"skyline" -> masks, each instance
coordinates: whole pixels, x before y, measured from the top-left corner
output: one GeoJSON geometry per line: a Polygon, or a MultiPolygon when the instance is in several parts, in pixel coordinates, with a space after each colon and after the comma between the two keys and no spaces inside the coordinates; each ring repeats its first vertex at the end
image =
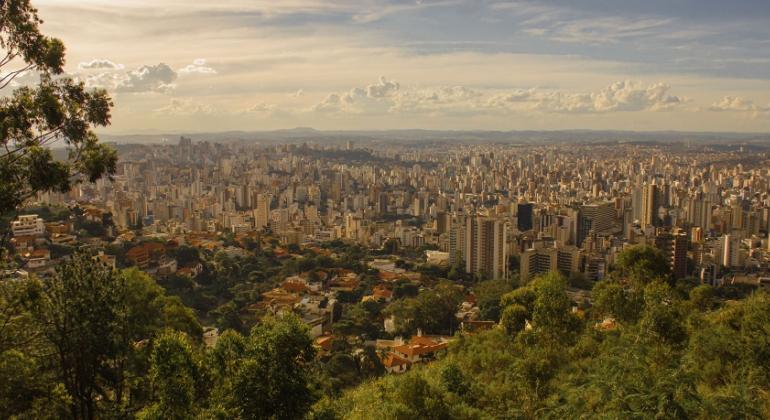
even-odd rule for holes
{"type": "Polygon", "coordinates": [[[538,2],[498,1],[326,2],[307,0],[272,2],[225,1],[214,5],[187,5],[178,0],[137,2],[45,0],[36,3],[48,34],[61,38],[69,48],[66,72],[94,87],[107,87],[114,99],[113,125],[103,133],[122,134],[155,131],[189,131],[267,130],[305,126],[328,130],[395,129],[508,130],[557,130],[576,129],[653,131],[658,130],[746,132],[769,132],[770,126],[770,28],[765,24],[770,13],[770,5],[747,1],[722,6],[719,2],[647,2],[643,5],[596,1],[581,2],[580,9],[559,1],[538,2]]]}

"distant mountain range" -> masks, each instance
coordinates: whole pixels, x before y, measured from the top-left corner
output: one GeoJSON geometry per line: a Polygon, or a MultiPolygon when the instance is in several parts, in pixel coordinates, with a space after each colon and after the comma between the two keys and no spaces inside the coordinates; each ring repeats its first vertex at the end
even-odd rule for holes
{"type": "Polygon", "coordinates": [[[693,142],[699,144],[745,144],[770,145],[770,133],[734,133],[659,131],[642,132],[628,131],[571,130],[551,131],[486,131],[482,130],[454,131],[410,129],[396,130],[340,130],[324,131],[306,127],[268,131],[233,131],[190,133],[181,132],[132,134],[120,135],[104,134],[100,136],[103,141],[124,144],[130,143],[149,144],[169,142],[175,144],[181,136],[189,137],[196,141],[231,142],[294,143],[310,142],[315,143],[333,143],[341,141],[372,142],[378,143],[384,141],[400,143],[439,142],[461,143],[466,142],[534,143],[589,142],[693,142]]]}

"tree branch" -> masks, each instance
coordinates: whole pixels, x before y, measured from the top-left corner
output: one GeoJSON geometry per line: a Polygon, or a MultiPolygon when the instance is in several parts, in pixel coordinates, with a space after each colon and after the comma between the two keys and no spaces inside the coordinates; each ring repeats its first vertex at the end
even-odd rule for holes
{"type": "Polygon", "coordinates": [[[8,52],[5,57],[1,60],[0,61],[0,68],[11,62],[17,55],[18,54],[12,51],[8,51],[8,52]]]}
{"type": "Polygon", "coordinates": [[[31,69],[35,67],[34,64],[30,64],[22,68],[11,72],[1,78],[0,79],[0,89],[2,89],[9,85],[18,75],[23,72],[31,69]]]}

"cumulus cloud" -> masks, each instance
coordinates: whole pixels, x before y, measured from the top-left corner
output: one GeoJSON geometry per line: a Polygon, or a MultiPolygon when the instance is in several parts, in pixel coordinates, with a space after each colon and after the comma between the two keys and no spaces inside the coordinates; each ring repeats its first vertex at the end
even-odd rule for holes
{"type": "Polygon", "coordinates": [[[253,113],[263,114],[267,113],[271,113],[277,110],[277,108],[274,104],[257,103],[251,107],[246,110],[246,112],[253,113]]]}
{"type": "Polygon", "coordinates": [[[125,78],[121,78],[115,87],[118,92],[166,92],[174,87],[174,82],[177,78],[177,73],[165,63],[160,63],[156,65],[148,65],[142,66],[135,70],[130,71],[126,73],[125,78]]]}
{"type": "Polygon", "coordinates": [[[400,87],[398,82],[392,81],[387,80],[384,76],[381,76],[378,84],[369,85],[366,90],[367,96],[373,98],[382,98],[391,96],[398,91],[400,87]]]}
{"type": "Polygon", "coordinates": [[[185,75],[196,74],[215,74],[218,72],[214,69],[206,65],[206,59],[200,58],[196,58],[193,63],[186,66],[178,70],[179,74],[185,75]]]}
{"type": "Polygon", "coordinates": [[[332,93],[328,95],[319,103],[313,107],[313,110],[319,112],[337,112],[360,113],[387,112],[392,103],[392,98],[398,93],[400,86],[398,82],[386,79],[384,76],[379,79],[378,83],[362,87],[356,87],[344,93],[332,93]]]}
{"type": "Polygon", "coordinates": [[[519,90],[507,93],[494,95],[488,100],[488,106],[493,109],[532,110],[549,113],[601,113],[627,111],[659,111],[669,109],[683,104],[686,100],[682,97],[669,94],[670,86],[662,83],[658,83],[646,86],[636,82],[628,81],[620,81],[613,84],[596,92],[580,93],[569,93],[557,91],[546,91],[535,88],[519,90]]]}
{"type": "Polygon", "coordinates": [[[761,116],[770,116],[770,104],[766,106],[757,105],[754,101],[745,98],[730,96],[725,96],[719,101],[712,104],[708,109],[712,111],[723,112],[742,112],[747,113],[754,118],[761,116]]]}
{"type": "Polygon", "coordinates": [[[166,106],[155,109],[156,113],[165,115],[174,116],[207,115],[213,113],[214,109],[210,106],[198,103],[188,98],[172,98],[166,106]]]}
{"type": "Polygon", "coordinates": [[[108,69],[113,70],[121,70],[125,67],[121,64],[115,63],[109,60],[105,59],[94,59],[87,62],[83,62],[79,63],[78,68],[80,70],[108,69]]]}
{"type": "Polygon", "coordinates": [[[670,86],[662,83],[647,85],[630,81],[616,82],[596,92],[574,93],[534,88],[517,90],[510,92],[487,93],[464,86],[443,86],[423,88],[403,88],[395,81],[380,78],[377,84],[354,88],[347,92],[329,94],[312,109],[319,112],[346,113],[394,113],[403,112],[416,113],[421,112],[430,113],[443,112],[447,114],[482,112],[500,112],[521,111],[551,113],[602,113],[630,111],[662,111],[682,105],[687,100],[682,97],[670,94],[670,86]]]}
{"type": "Polygon", "coordinates": [[[412,112],[445,110],[454,111],[460,111],[473,109],[477,109],[480,105],[479,101],[483,96],[482,92],[463,86],[440,86],[438,87],[407,90],[400,93],[394,100],[391,110],[395,112],[412,112]]]}

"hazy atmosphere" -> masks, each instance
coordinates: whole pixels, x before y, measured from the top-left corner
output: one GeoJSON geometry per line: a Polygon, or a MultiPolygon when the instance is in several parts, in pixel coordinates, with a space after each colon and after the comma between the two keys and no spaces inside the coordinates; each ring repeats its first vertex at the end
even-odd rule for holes
{"type": "Polygon", "coordinates": [[[68,47],[65,71],[94,87],[107,87],[115,103],[113,125],[103,132],[115,134],[183,129],[187,131],[254,130],[309,126],[320,129],[440,128],[445,129],[585,129],[728,131],[770,131],[770,4],[759,1],[648,1],[644,2],[586,1],[578,7],[567,1],[335,1],[315,0],[184,2],[176,0],[41,0],[35,3],[49,35],[61,38],[68,47]]]}

